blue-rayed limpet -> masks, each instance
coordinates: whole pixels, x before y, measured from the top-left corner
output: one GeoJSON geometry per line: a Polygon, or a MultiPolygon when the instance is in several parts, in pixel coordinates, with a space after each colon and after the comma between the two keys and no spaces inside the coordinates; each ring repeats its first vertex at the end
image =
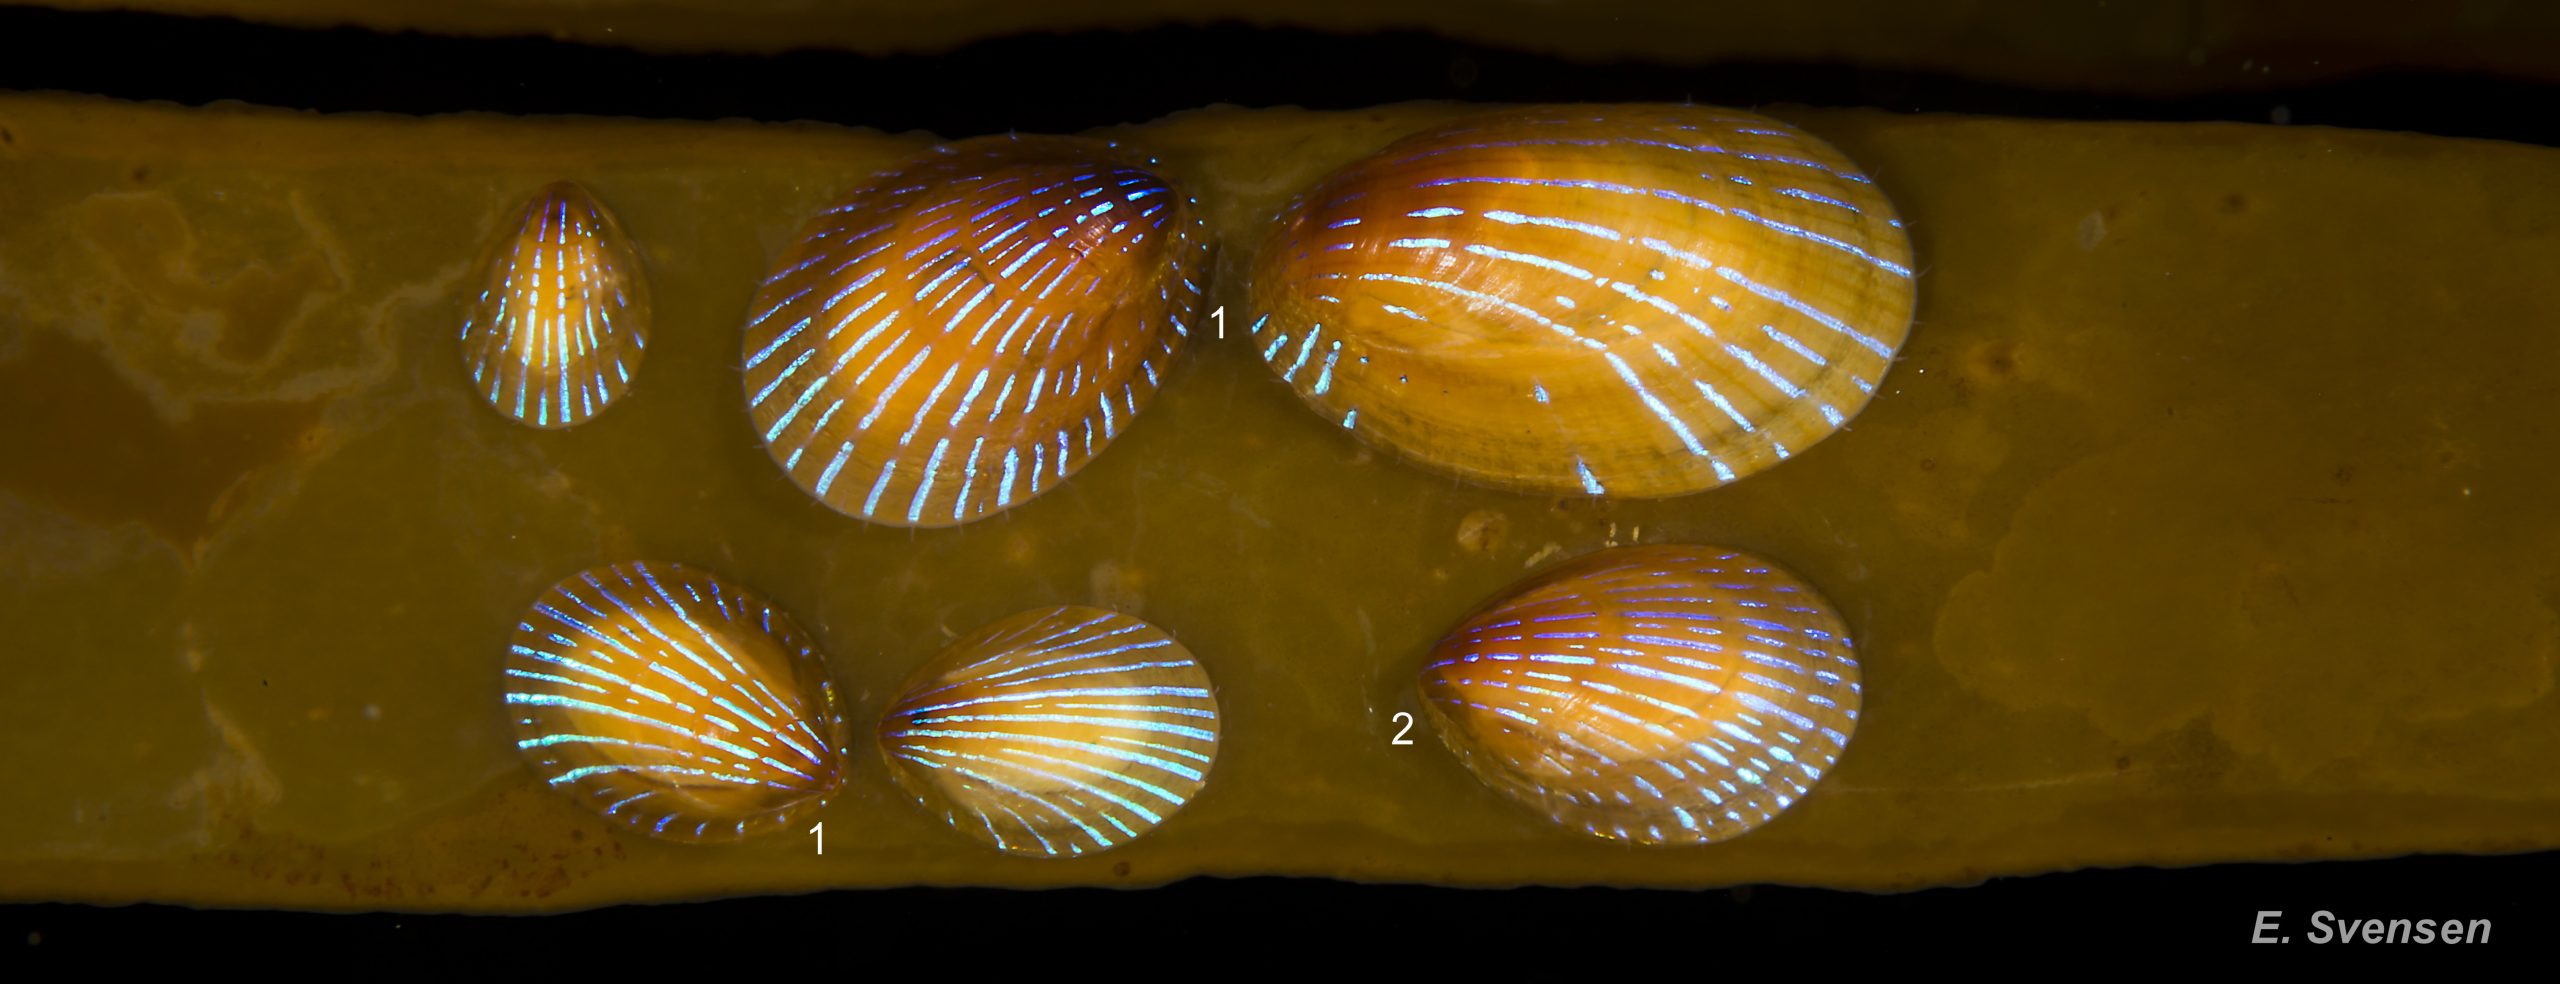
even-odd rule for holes
{"type": "Polygon", "coordinates": [[[461,332],[462,353],[473,387],[491,406],[517,421],[540,428],[563,428],[592,418],[626,395],[645,355],[651,315],[650,297],[641,261],[611,213],[579,185],[562,180],[542,188],[486,259],[480,287],[461,332]]]}
{"type": "Polygon", "coordinates": [[[744,339],[744,384],[752,423],[774,461],[807,493],[839,512],[887,525],[948,527],[1000,512],[1062,484],[1131,424],[1161,384],[1200,307],[1207,249],[1196,208],[1143,157],[1104,142],[1076,137],[985,137],[939,147],[883,173],[803,229],[756,295],[744,339]]]}
{"type": "Polygon", "coordinates": [[[849,727],[822,656],[799,626],[765,600],[702,571],[671,563],[644,562],[593,568],[561,581],[540,596],[518,626],[504,666],[505,697],[521,754],[548,784],[614,821],[654,836],[688,842],[735,841],[779,830],[799,830],[841,784],[849,727]]]}
{"type": "Polygon", "coordinates": [[[1642,546],[1607,549],[1535,576],[1463,621],[1437,645],[1420,681],[1424,708],[1446,743],[1483,782],[1565,826],[1612,840],[1651,845],[1703,844],[1737,837],[1763,824],[1807,795],[1846,749],[1860,710],[1859,671],[1844,622],[1808,584],[1766,560],[1735,551],[1694,546],[1642,546]]]}
{"type": "Polygon", "coordinates": [[[1072,857],[1107,850],[1142,835],[1179,810],[1201,789],[1215,760],[1219,733],[1218,706],[1208,674],[1183,646],[1155,626],[1128,615],[1082,607],[1031,610],[994,623],[951,644],[918,672],[879,725],[881,743],[897,783],[963,833],[1011,854],[1072,857]]]}
{"type": "Polygon", "coordinates": [[[1488,486],[1550,494],[1663,498],[1735,481],[1801,452],[1843,426],[1869,402],[1906,335],[1916,304],[1910,243],[1891,203],[1845,156],[1811,135],[1770,117],[1712,107],[1637,105],[1498,109],[1408,137],[1344,167],[1299,196],[1279,218],[1253,263],[1250,294],[1256,352],[1317,412],[1364,441],[1425,465],[1488,486]]]}

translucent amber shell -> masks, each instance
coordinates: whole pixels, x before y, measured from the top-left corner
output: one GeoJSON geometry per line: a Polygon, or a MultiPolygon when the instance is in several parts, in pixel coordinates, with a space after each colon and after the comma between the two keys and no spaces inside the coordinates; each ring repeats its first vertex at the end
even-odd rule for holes
{"type": "Polygon", "coordinates": [[[1887,198],[1838,151],[1785,123],[1748,113],[1701,106],[1510,109],[1415,134],[1330,175],[1286,208],[1252,268],[1254,336],[1264,359],[1317,411],[1375,445],[1485,485],[1545,493],[1657,498],[1708,489],[1773,465],[1839,429],[1867,403],[1905,336],[1915,303],[1908,240],[1887,198]]]}
{"type": "Polygon", "coordinates": [[[1007,136],[952,143],[895,167],[808,225],[755,296],[744,342],[746,395],[757,434],[796,484],[839,512],[895,526],[950,526],[995,513],[1056,486],[1089,461],[1145,407],[1198,311],[1207,246],[1194,208],[1143,159],[1092,139],[1007,136]]]}
{"type": "Polygon", "coordinates": [[[880,724],[880,740],[897,782],[962,832],[1011,854],[1070,857],[1105,850],[1144,834],[1185,805],[1202,787],[1216,756],[1219,731],[1218,707],[1208,674],[1183,646],[1157,627],[1131,616],[1081,606],[1030,611],[1002,620],[952,644],[918,672],[880,724]]]}
{"type": "Polygon", "coordinates": [[[1805,583],[1768,561],[1733,551],[1685,545],[1608,549],[1533,577],[1463,622],[1438,644],[1420,682],[1425,709],[1448,746],[1487,784],[1564,825],[1613,840],[1653,845],[1701,844],[1733,838],[1756,828],[1806,795],[1845,750],[1860,708],[1859,675],[1846,627],[1830,605],[1805,583]]]}
{"type": "Polygon", "coordinates": [[[506,704],[514,719],[520,753],[550,785],[623,825],[670,840],[701,842],[731,841],[801,826],[839,786],[849,728],[822,657],[800,627],[761,598],[682,565],[648,562],[589,569],[545,591],[519,625],[505,663],[506,704]]]}
{"type": "Polygon", "coordinates": [[[626,394],[645,354],[651,314],[649,294],[641,262],[612,215],[578,184],[562,181],[544,187],[524,209],[521,219],[486,258],[482,290],[473,302],[460,336],[463,358],[475,389],[495,408],[517,421],[541,428],[566,427],[592,418],[626,394]]]}

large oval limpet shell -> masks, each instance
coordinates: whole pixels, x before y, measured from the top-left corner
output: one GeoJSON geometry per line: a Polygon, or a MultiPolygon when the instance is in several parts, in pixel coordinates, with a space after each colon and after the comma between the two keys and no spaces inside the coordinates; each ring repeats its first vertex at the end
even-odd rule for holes
{"type": "Polygon", "coordinates": [[[1483,485],[1545,493],[1648,497],[1682,495],[1734,481],[1801,451],[1841,427],[1868,402],[1907,332],[1915,301],[1908,239],[1886,197],[1838,151],[1792,126],[1750,113],[1704,106],[1534,107],[1483,114],[1408,137],[1339,170],[1294,200],[1255,259],[1251,289],[1259,354],[1317,411],[1372,444],[1483,485]]]}
{"type": "Polygon", "coordinates": [[[540,190],[485,260],[481,291],[472,303],[460,336],[465,365],[476,391],[494,408],[517,421],[541,428],[560,428],[583,422],[608,408],[627,392],[645,354],[651,318],[650,299],[642,263],[611,213],[578,184],[561,180],[540,190]]]}
{"type": "Polygon", "coordinates": [[[1007,508],[1064,482],[1132,422],[1156,389],[1198,312],[1207,249],[1193,205],[1142,158],[1100,141],[1058,137],[989,137],[946,145],[896,166],[808,225],[755,296],[744,342],[746,393],[754,426],[771,455],[800,487],[839,512],[893,525],[927,527],[957,525],[1007,508]]]}
{"type": "Polygon", "coordinates": [[[1805,796],[1846,748],[1860,709],[1859,672],[1843,620],[1809,585],[1764,559],[1733,551],[1687,545],[1607,549],[1535,576],[1462,622],[1437,645],[1420,681],[1425,710],[1448,746],[1482,781],[1563,825],[1609,839],[1651,845],[1699,844],[1729,839],[1754,829],[1805,796]]]}
{"type": "Polygon", "coordinates": [[[1209,676],[1187,649],[1160,629],[1133,616],[1081,606],[1031,610],[994,623],[951,644],[917,673],[879,725],[880,740],[897,783],[964,833],[1011,854],[1071,857],[1106,850],[1146,833],[1187,803],[1202,788],[1217,753],[1219,713],[1209,676]]]}
{"type": "Polygon", "coordinates": [[[799,830],[841,784],[849,726],[822,657],[800,626],[764,599],[699,570],[671,563],[642,562],[589,569],[560,582],[540,596],[518,627],[505,664],[506,698],[522,755],[550,785],[613,820],[656,837],[695,842],[734,841],[778,830],[799,830]]]}

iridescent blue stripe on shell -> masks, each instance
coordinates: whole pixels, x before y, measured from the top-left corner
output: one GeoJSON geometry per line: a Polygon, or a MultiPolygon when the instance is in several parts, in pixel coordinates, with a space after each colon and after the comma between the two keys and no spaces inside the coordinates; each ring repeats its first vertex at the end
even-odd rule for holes
{"type": "Polygon", "coordinates": [[[1257,259],[1253,279],[1256,351],[1327,420],[1356,420],[1362,439],[1484,483],[1550,492],[1647,496],[1680,494],[1731,482],[1789,458],[1845,425],[1876,391],[1911,322],[1913,292],[1908,239],[1880,191],[1833,149],[1772,119],[1708,106],[1534,107],[1485,113],[1409,137],[1332,175],[1294,201],[1257,259]]]}
{"type": "Polygon", "coordinates": [[[812,226],[759,291],[746,331],[745,364],[749,410],[771,454],[805,490],[838,511],[893,525],[947,526],[990,515],[1053,488],[1116,437],[1159,385],[1202,299],[1197,276],[1206,248],[1191,205],[1139,162],[1095,141],[991,138],[939,149],[882,176],[812,226]]]}
{"type": "Polygon", "coordinates": [[[1451,748],[1487,783],[1566,825],[1603,838],[1646,844],[1706,843],[1736,837],[1761,825],[1806,796],[1845,750],[1859,710],[1858,667],[1844,626],[1828,604],[1797,578],[1750,555],[1709,548],[1665,546],[1607,550],[1539,576],[1452,632],[1439,644],[1422,677],[1426,706],[1451,748]]]}
{"type": "Polygon", "coordinates": [[[734,840],[790,826],[835,790],[847,731],[820,654],[793,621],[754,595],[682,565],[646,562],[589,569],[548,589],[519,625],[503,666],[504,700],[516,727],[518,749],[546,783],[625,825],[654,835],[688,841],[734,840]]]}
{"type": "Polygon", "coordinates": [[[518,224],[506,231],[483,276],[482,289],[472,303],[460,336],[465,364],[476,392],[501,413],[538,428],[566,427],[592,418],[625,395],[646,351],[651,311],[641,262],[608,212],[579,186],[564,181],[545,188],[526,207],[518,224]]]}
{"type": "Polygon", "coordinates": [[[945,650],[885,715],[879,734],[899,782],[963,832],[1012,854],[1076,856],[1113,848],[1146,832],[1186,804],[1203,786],[1216,754],[1219,731],[1217,704],[1206,673],[1180,644],[1152,625],[1127,615],[1086,608],[1057,608],[1024,613],[978,632],[945,650]]]}

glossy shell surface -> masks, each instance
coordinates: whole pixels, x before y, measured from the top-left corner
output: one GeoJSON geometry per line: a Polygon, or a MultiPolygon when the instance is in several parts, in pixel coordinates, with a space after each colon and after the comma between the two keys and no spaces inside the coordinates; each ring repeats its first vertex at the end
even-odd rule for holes
{"type": "Polygon", "coordinates": [[[1910,246],[1893,207],[1872,181],[1836,150],[1792,126],[1747,112],[1681,105],[1505,109],[1413,135],[1343,168],[1297,197],[1253,261],[1251,292],[1259,354],[1314,410],[1372,444],[1483,485],[1542,493],[1648,497],[1682,495],[1737,480],[1804,450],[1850,421],[1872,397],[1908,330],[1915,302],[1910,246]]]}
{"type": "Polygon", "coordinates": [[[1021,612],[953,643],[920,671],[881,722],[879,737],[897,783],[965,834],[1011,854],[1072,857],[1109,849],[1144,834],[1185,805],[1203,787],[1216,756],[1219,736],[1218,706],[1208,674],[1186,649],[1159,628],[1131,616],[1079,606],[1021,612]]]}
{"type": "Polygon", "coordinates": [[[800,626],[763,599],[698,570],[672,563],[644,562],[589,569],[546,590],[520,624],[504,664],[505,701],[522,755],[547,783],[612,820],[656,837],[693,842],[733,841],[779,830],[799,830],[841,783],[849,728],[822,657],[800,626]]]}
{"type": "Polygon", "coordinates": [[[492,407],[520,422],[540,428],[561,428],[582,422],[605,410],[628,392],[645,356],[651,317],[650,298],[642,263],[611,213],[581,186],[564,180],[541,189],[484,260],[480,291],[473,299],[461,335],[462,354],[473,387],[492,407]]]}
{"type": "Polygon", "coordinates": [[[803,490],[840,512],[893,526],[954,526],[1014,506],[1065,481],[1130,424],[1159,386],[1198,312],[1208,247],[1194,206],[1143,157],[1099,141],[1058,137],[990,137],[947,145],[896,166],[805,227],[755,296],[744,342],[745,386],[752,422],[771,455],[803,490]]]}
{"type": "Polygon", "coordinates": [[[1860,707],[1859,671],[1843,620],[1809,585],[1767,561],[1735,551],[1686,546],[1643,546],[1604,550],[1533,577],[1461,623],[1437,645],[1421,679],[1424,708],[1447,744],[1482,781],[1562,825],[1608,839],[1648,845],[1702,844],[1733,838],[1756,828],[1803,798],[1835,763],[1854,731],[1860,707]]]}

